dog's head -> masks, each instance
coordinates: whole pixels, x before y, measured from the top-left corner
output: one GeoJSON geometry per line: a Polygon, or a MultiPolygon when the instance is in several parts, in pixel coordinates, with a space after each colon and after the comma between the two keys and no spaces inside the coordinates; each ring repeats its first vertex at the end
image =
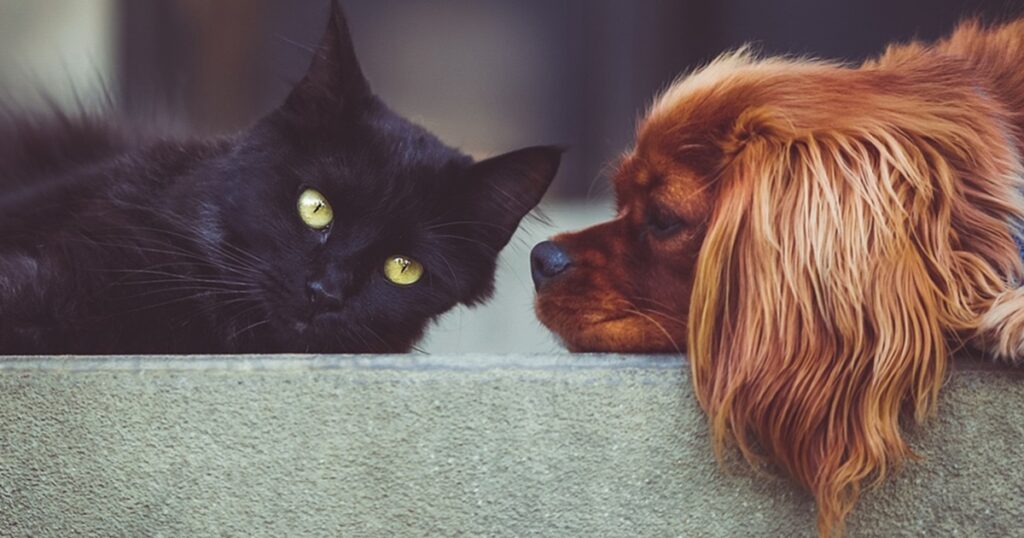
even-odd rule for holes
{"type": "Polygon", "coordinates": [[[657,128],[646,123],[641,130],[636,150],[621,159],[614,181],[619,214],[612,220],[578,232],[563,234],[535,247],[531,256],[532,273],[538,290],[536,310],[541,320],[561,336],[565,344],[573,351],[679,352],[684,351],[686,328],[685,319],[698,255],[717,194],[716,185],[706,179],[714,175],[716,156],[710,152],[699,159],[677,159],[670,140],[659,136],[657,128]]]}
{"type": "Polygon", "coordinates": [[[858,69],[812,61],[756,60],[740,51],[670,86],[639,125],[636,146],[622,159],[614,178],[618,212],[614,220],[537,245],[532,255],[538,317],[574,351],[688,351],[698,400],[708,413],[717,450],[732,442],[752,461],[769,460],[803,483],[818,499],[820,529],[827,535],[850,510],[864,481],[880,478],[910,452],[900,433],[900,412],[921,418],[931,411],[946,368],[949,338],[970,337],[995,297],[1021,276],[1011,227],[1022,215],[1014,179],[1021,177],[1002,110],[970,81],[973,75],[963,63],[910,48],[887,59],[893,70],[874,63],[858,69]]]}
{"type": "Polygon", "coordinates": [[[613,179],[618,215],[612,220],[578,232],[561,234],[537,246],[531,254],[531,266],[537,290],[536,311],[540,320],[560,336],[567,347],[572,351],[685,352],[688,312],[700,251],[712,224],[725,182],[722,177],[746,138],[756,134],[740,130],[736,121],[754,122],[749,107],[759,91],[753,87],[736,88],[723,95],[720,78],[751,61],[748,55],[742,52],[724,57],[700,73],[676,83],[659,99],[638,127],[636,146],[619,160],[613,179]]]}

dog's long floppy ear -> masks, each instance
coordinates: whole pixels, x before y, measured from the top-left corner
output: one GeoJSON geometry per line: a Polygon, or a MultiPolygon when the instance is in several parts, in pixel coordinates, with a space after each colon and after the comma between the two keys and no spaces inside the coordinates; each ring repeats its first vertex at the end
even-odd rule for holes
{"type": "Polygon", "coordinates": [[[889,117],[855,126],[829,126],[823,130],[797,129],[786,115],[763,107],[741,114],[725,146],[732,155],[721,181],[721,195],[699,256],[689,314],[689,349],[697,398],[709,414],[717,454],[733,441],[752,464],[766,460],[780,466],[815,494],[819,508],[819,528],[824,536],[840,528],[863,486],[880,480],[911,453],[901,434],[900,419],[904,411],[919,421],[933,412],[948,362],[947,337],[976,330],[979,316],[1020,268],[1007,222],[1014,211],[1006,185],[985,182],[1006,172],[984,145],[996,146],[997,139],[936,115],[920,126],[889,117]],[[990,168],[965,173],[965,166],[990,168]]]}
{"type": "Polygon", "coordinates": [[[354,102],[370,93],[369,85],[363,74],[357,58],[345,16],[337,0],[332,0],[326,30],[319,45],[315,49],[311,64],[305,76],[292,91],[283,105],[282,110],[304,117],[319,117],[330,121],[354,102]]]}

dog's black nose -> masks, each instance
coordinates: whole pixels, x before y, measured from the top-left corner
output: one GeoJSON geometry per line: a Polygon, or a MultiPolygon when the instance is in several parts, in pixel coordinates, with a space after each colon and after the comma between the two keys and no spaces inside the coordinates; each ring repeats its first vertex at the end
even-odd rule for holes
{"type": "Polygon", "coordinates": [[[531,271],[535,286],[538,290],[544,283],[564,272],[571,264],[571,260],[568,254],[559,246],[555,243],[550,241],[545,241],[538,244],[532,249],[531,256],[531,271]]]}

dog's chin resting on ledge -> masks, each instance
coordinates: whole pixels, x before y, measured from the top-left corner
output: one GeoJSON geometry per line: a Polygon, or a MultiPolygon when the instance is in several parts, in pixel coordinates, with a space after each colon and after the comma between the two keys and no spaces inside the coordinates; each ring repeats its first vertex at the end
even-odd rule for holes
{"type": "Polygon", "coordinates": [[[913,454],[901,435],[901,421],[919,422],[933,413],[953,352],[968,346],[1018,366],[1024,353],[1024,298],[1021,257],[1015,240],[1024,211],[1021,195],[1024,142],[1024,20],[992,27],[969,21],[939,43],[891,46],[881,57],[856,67],[811,60],[757,57],[741,49],[670,85],[639,124],[635,148],[620,161],[614,180],[618,212],[614,220],[537,245],[532,255],[539,318],[574,351],[688,352],[698,401],[708,413],[716,453],[736,446],[751,463],[779,467],[814,494],[818,505],[818,529],[823,536],[839,534],[862,489],[880,482],[913,454]]]}

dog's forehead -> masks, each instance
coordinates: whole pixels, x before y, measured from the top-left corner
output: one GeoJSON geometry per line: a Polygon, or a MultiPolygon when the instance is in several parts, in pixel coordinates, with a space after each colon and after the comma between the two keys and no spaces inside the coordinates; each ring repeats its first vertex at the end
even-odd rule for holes
{"type": "Polygon", "coordinates": [[[656,138],[644,137],[638,139],[637,145],[626,155],[621,160],[614,180],[618,188],[631,189],[649,189],[656,185],[664,176],[672,174],[673,163],[671,158],[661,146],[661,142],[656,138]]]}
{"type": "Polygon", "coordinates": [[[649,173],[640,156],[634,151],[622,157],[619,163],[617,171],[613,179],[617,186],[624,188],[639,188],[644,187],[649,183],[650,179],[649,173]]]}
{"type": "Polygon", "coordinates": [[[649,168],[635,150],[622,158],[613,179],[613,184],[618,205],[622,207],[648,190],[653,178],[649,168]]]}
{"type": "Polygon", "coordinates": [[[627,201],[631,199],[656,197],[670,203],[674,200],[681,200],[687,198],[701,185],[697,171],[656,143],[644,143],[640,142],[635,149],[621,160],[617,173],[614,178],[616,193],[621,201],[627,201]]]}

